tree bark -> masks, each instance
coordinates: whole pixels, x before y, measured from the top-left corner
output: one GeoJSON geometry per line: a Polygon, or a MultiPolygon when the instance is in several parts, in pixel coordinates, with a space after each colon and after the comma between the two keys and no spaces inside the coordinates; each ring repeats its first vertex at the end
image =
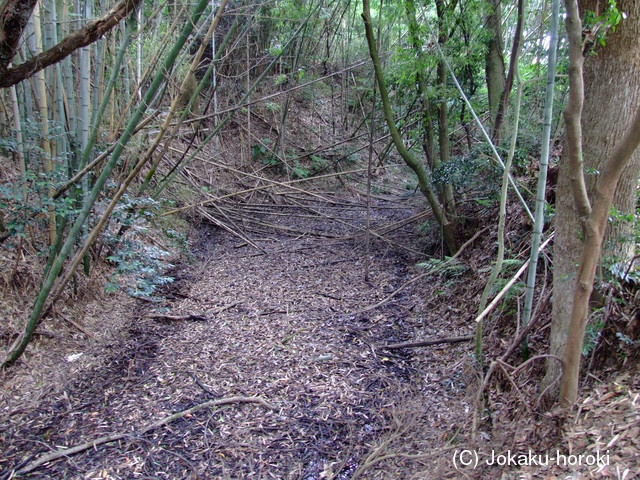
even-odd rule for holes
{"type": "MultiPolygon", "coordinates": [[[[627,19],[623,19],[614,31],[609,32],[603,46],[596,42],[595,54],[589,54],[584,67],[585,91],[585,108],[583,113],[584,155],[585,168],[589,171],[603,172],[603,166],[625,134],[628,125],[640,103],[640,9],[640,2],[632,0],[617,0],[617,8],[628,15],[627,19]]],[[[633,215],[636,209],[638,179],[640,175],[640,151],[636,151],[632,156],[629,163],[621,177],[614,196],[613,205],[624,215],[633,215]]],[[[608,225],[603,246],[603,257],[614,257],[623,262],[631,259],[635,252],[635,242],[624,241],[624,237],[630,233],[631,225],[623,222],[608,225]]],[[[599,15],[605,2],[594,0],[581,0],[580,7],[582,12],[589,10],[599,15]]],[[[587,174],[586,179],[587,192],[593,194],[599,175],[587,174]]]]}
{"type": "Polygon", "coordinates": [[[4,0],[0,5],[0,71],[7,68],[12,61],[17,51],[22,33],[24,30],[38,0],[4,0]]]}
{"type": "Polygon", "coordinates": [[[600,178],[597,184],[593,204],[593,208],[585,224],[585,242],[581,257],[573,299],[572,310],[569,326],[566,346],[564,354],[564,369],[560,386],[560,405],[564,407],[572,405],[576,402],[579,383],[579,372],[583,341],[589,310],[589,302],[610,210],[619,181],[632,156],[640,144],[640,109],[637,109],[635,116],[625,135],[606,162],[600,178]]]}
{"type": "MultiPolygon", "coordinates": [[[[589,55],[584,67],[584,106],[582,113],[581,131],[575,129],[573,122],[567,122],[567,143],[584,140],[584,147],[576,152],[566,148],[561,162],[556,197],[556,207],[554,257],[553,318],[550,334],[550,353],[562,357],[565,350],[571,317],[573,295],[578,277],[577,266],[589,232],[584,230],[586,219],[591,212],[591,206],[588,201],[590,195],[593,199],[596,181],[603,175],[587,174],[585,183],[576,175],[582,171],[577,168],[583,158],[586,172],[603,172],[605,164],[624,135],[640,101],[640,44],[636,41],[640,36],[640,3],[629,0],[620,0],[617,7],[628,14],[628,18],[622,20],[615,30],[608,33],[605,46],[597,45],[596,55],[589,55]],[[575,154],[573,165],[566,158],[575,154]],[[589,195],[580,192],[584,189],[589,195]],[[575,202],[576,195],[580,200],[575,202]]],[[[630,158],[617,186],[613,199],[613,205],[625,214],[635,211],[637,182],[640,171],[640,153],[636,151],[630,158]]],[[[548,362],[543,388],[548,386],[560,375],[560,367],[556,361],[548,362]]],[[[573,32],[577,51],[582,55],[582,28],[579,20],[576,26],[567,28],[573,32]]],[[[589,9],[599,14],[595,0],[583,0],[580,4],[582,12],[589,9]]],[[[608,238],[614,240],[620,235],[620,231],[608,231],[608,238]]],[[[575,109],[575,100],[570,99],[570,106],[575,109]]],[[[628,242],[623,245],[630,249],[634,245],[628,242]]],[[[555,388],[550,390],[553,396],[559,391],[555,388]]],[[[605,253],[609,251],[605,238],[605,253]]],[[[628,249],[624,255],[632,253],[628,249]]]]}
{"type": "Polygon", "coordinates": [[[19,65],[9,68],[9,64],[15,55],[18,47],[20,37],[36,3],[35,0],[5,0],[0,7],[0,88],[5,88],[16,84],[45,68],[60,61],[77,49],[88,45],[99,39],[135,9],[140,0],[122,0],[105,15],[88,23],[80,29],[70,34],[59,43],[53,47],[19,65]]]}
{"type": "Polygon", "coordinates": [[[489,0],[491,10],[486,16],[486,20],[487,28],[491,31],[491,36],[487,44],[488,49],[485,58],[485,71],[488,94],[488,100],[491,117],[491,126],[495,125],[496,118],[500,101],[505,85],[505,68],[503,54],[503,44],[501,24],[501,0],[489,0]]]}

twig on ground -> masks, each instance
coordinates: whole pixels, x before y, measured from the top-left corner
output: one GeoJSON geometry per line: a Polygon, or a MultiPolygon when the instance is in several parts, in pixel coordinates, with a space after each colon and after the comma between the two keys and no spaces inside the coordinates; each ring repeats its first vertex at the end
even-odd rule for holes
{"type": "Polygon", "coordinates": [[[157,319],[176,321],[207,321],[210,319],[203,315],[195,314],[177,315],[159,314],[155,313],[157,314],[152,314],[148,315],[148,318],[157,319]]]}
{"type": "Polygon", "coordinates": [[[95,338],[95,335],[90,332],[85,328],[76,322],[72,320],[64,315],[58,312],[54,312],[62,319],[84,334],[91,338],[95,338]]]}
{"type": "Polygon", "coordinates": [[[441,344],[445,344],[458,343],[468,341],[474,338],[471,334],[466,336],[458,337],[452,337],[429,340],[421,341],[405,342],[381,346],[381,348],[388,349],[394,349],[411,348],[424,347],[441,344]]]}
{"type": "Polygon", "coordinates": [[[100,437],[95,439],[63,450],[59,450],[41,456],[27,465],[9,474],[20,475],[34,471],[45,464],[61,458],[70,456],[96,447],[103,444],[110,443],[127,438],[141,436],[151,431],[176,420],[201,410],[208,408],[237,403],[257,403],[270,410],[276,410],[276,407],[259,397],[235,396],[204,402],[190,408],[160,419],[142,428],[133,435],[126,433],[116,433],[100,437]]]}
{"type": "Polygon", "coordinates": [[[213,398],[217,396],[217,394],[208,388],[194,373],[188,371],[188,375],[191,376],[198,386],[206,393],[211,397],[213,398]]]}

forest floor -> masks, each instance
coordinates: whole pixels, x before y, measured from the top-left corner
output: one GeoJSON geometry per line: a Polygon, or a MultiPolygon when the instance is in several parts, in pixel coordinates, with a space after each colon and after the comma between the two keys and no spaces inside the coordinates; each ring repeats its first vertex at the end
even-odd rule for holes
{"type": "MultiPolygon", "coordinates": [[[[195,479],[378,480],[601,478],[640,479],[640,372],[633,362],[624,370],[593,371],[577,412],[561,429],[556,415],[542,413],[537,383],[545,366],[540,357],[516,372],[506,362],[483,394],[484,409],[474,431],[474,412],[481,378],[470,341],[391,349],[385,346],[407,341],[457,338],[474,334],[478,303],[496,252],[496,211],[477,202],[460,203],[466,219],[461,238],[470,241],[456,260],[443,261],[441,240],[421,197],[413,195],[411,178],[389,165],[396,179],[378,179],[372,205],[367,279],[366,199],[362,194],[362,175],[341,173],[340,185],[319,182],[311,192],[293,186],[246,194],[242,200],[190,211],[192,263],[184,260],[165,275],[173,278],[156,299],[136,300],[120,292],[105,294],[106,275],[98,273],[76,287],[78,297],[60,303],[40,326],[25,355],[9,370],[0,372],[0,480],[16,478],[67,479],[195,479]],[[484,461],[493,453],[558,451],[577,453],[609,452],[607,466],[509,465],[472,465],[459,471],[460,452],[479,452],[484,461]],[[212,219],[235,233],[210,225],[212,219]],[[417,263],[427,262],[430,274],[417,263]]],[[[203,162],[183,170],[189,194],[228,196],[239,189],[250,193],[267,179],[238,173],[244,165],[232,164],[223,178],[203,162]]],[[[515,340],[521,299],[518,291],[506,298],[486,322],[484,331],[486,363],[500,358],[515,340]]],[[[13,305],[0,305],[15,318],[25,318],[40,270],[38,256],[2,262],[18,266],[2,289],[12,288],[13,305]]],[[[502,273],[504,283],[527,257],[531,228],[518,204],[509,204],[506,243],[511,265],[502,273]]],[[[538,325],[529,338],[532,355],[547,353],[551,260],[545,256],[537,294],[538,325]]],[[[237,141],[229,141],[229,159],[249,159],[237,141]]],[[[0,337],[9,339],[13,330],[3,325],[0,337]]],[[[300,139],[301,144],[313,146],[314,137],[300,139]]],[[[503,360],[518,366],[517,354],[503,360]]]]}
{"type": "MultiPolygon", "coordinates": [[[[476,236],[477,248],[469,247],[462,261],[429,278],[416,263],[426,258],[414,247],[420,243],[415,221],[408,221],[420,206],[416,197],[377,197],[370,220],[374,233],[370,248],[369,282],[365,278],[364,214],[361,203],[334,197],[334,203],[302,202],[274,206],[261,218],[274,229],[252,238],[257,249],[229,233],[206,224],[195,228],[190,242],[195,261],[177,266],[170,274],[176,280],[165,289],[159,302],[136,300],[121,295],[97,296],[74,321],[93,336],[88,339],[66,321],[45,322],[26,357],[4,374],[0,400],[0,479],[21,478],[74,479],[293,479],[308,480],[490,478],[634,478],[638,468],[638,372],[626,372],[591,389],[560,438],[555,416],[538,415],[531,383],[535,369],[513,379],[523,391],[510,390],[508,381],[494,384],[487,399],[492,419],[479,425],[480,444],[469,440],[478,381],[469,342],[433,345],[425,348],[384,349],[386,345],[409,340],[457,337],[470,334],[493,235],[476,236]],[[460,451],[543,452],[560,447],[578,453],[608,452],[607,468],[495,465],[459,471],[454,461],[460,451]],[[523,392],[531,398],[522,403],[523,392]]],[[[514,337],[500,321],[488,327],[488,355],[498,356],[514,337]]],[[[507,241],[516,251],[527,235],[512,227],[507,241]]],[[[545,348],[541,335],[532,335],[532,349],[545,348]]]]}
{"type": "Polygon", "coordinates": [[[346,200],[323,206],[322,213],[341,220],[331,222],[317,214],[318,205],[275,208],[269,221],[290,230],[274,231],[254,241],[259,251],[224,231],[204,225],[197,229],[191,243],[198,261],[171,271],[175,279],[160,304],[122,300],[96,306],[93,319],[76,319],[94,328],[116,322],[117,327],[79,352],[69,343],[64,352],[54,351],[55,338],[42,337],[32,360],[28,357],[5,378],[0,418],[3,479],[48,452],[79,445],[118,431],[125,435],[118,440],[65,457],[34,470],[32,478],[266,478],[293,479],[410,478],[441,460],[447,439],[455,436],[465,404],[465,388],[462,370],[469,344],[434,346],[417,361],[408,350],[385,351],[384,345],[414,339],[417,332],[430,332],[439,337],[453,337],[470,332],[458,315],[431,315],[419,281],[388,298],[392,293],[420,271],[414,264],[425,257],[415,250],[415,225],[401,221],[414,214],[414,200],[377,199],[372,212],[372,229],[379,231],[392,226],[395,230],[371,241],[369,281],[365,280],[365,240],[360,230],[365,216],[359,205],[346,200]],[[159,427],[145,430],[152,422],[211,400],[222,401],[159,427]],[[59,365],[46,357],[64,358],[59,365]]]}

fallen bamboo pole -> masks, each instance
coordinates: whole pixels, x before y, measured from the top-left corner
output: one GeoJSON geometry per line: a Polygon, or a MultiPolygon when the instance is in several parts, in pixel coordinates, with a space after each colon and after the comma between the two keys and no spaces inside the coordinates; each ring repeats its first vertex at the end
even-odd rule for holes
{"type": "Polygon", "coordinates": [[[471,334],[466,336],[458,337],[452,337],[429,340],[421,341],[405,342],[387,345],[380,347],[388,350],[395,349],[412,348],[432,346],[434,345],[443,344],[459,343],[472,340],[474,338],[471,334]]]}

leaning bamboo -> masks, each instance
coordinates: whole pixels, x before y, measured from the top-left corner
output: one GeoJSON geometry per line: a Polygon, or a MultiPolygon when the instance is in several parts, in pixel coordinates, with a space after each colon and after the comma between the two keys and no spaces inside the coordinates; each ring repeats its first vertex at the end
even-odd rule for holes
{"type": "MultiPolygon", "coordinates": [[[[165,74],[171,70],[188,37],[199,20],[209,0],[200,0],[193,11],[190,21],[186,23],[179,38],[172,47],[165,61],[162,69],[157,73],[144,98],[129,121],[111,156],[96,180],[94,186],[88,194],[57,256],[41,282],[41,287],[30,316],[24,327],[22,332],[9,349],[2,362],[1,367],[7,367],[16,361],[23,353],[30,341],[44,311],[45,306],[52,292],[56,280],[62,271],[66,260],[71,252],[84,225],[97,199],[124,151],[125,147],[133,135],[148,105],[156,94],[165,79],[165,74]]],[[[53,298],[57,297],[69,281],[83,256],[96,238],[120,198],[145,164],[139,162],[115,195],[106,211],[85,241],[84,245],[71,262],[64,275],[57,283],[53,298]]]]}
{"type": "MultiPolygon", "coordinates": [[[[155,191],[152,197],[156,198],[163,191],[188,163],[213,139],[232,117],[232,113],[235,108],[228,113],[212,131],[190,155],[186,160],[182,161],[155,191]]],[[[320,8],[316,8],[311,12],[283,46],[280,53],[275,57],[253,84],[245,93],[238,103],[243,106],[246,101],[254,90],[262,81],[278,62],[284,52],[306,24],[317,12],[320,8]]]]}
{"type": "Polygon", "coordinates": [[[110,101],[122,63],[123,59],[131,40],[132,34],[132,28],[131,21],[128,21],[124,36],[121,42],[120,48],[113,65],[109,74],[109,80],[103,94],[102,101],[93,115],[92,126],[88,136],[86,142],[83,146],[82,154],[79,166],[81,170],[86,167],[97,138],[99,131],[99,126],[102,122],[103,115],[110,101]]]}
{"type": "MultiPolygon", "coordinates": [[[[486,317],[499,303],[506,294],[522,275],[527,268],[529,264],[529,260],[527,260],[521,267],[518,271],[503,288],[489,304],[474,320],[475,322],[479,322],[483,321],[486,317]]],[[[538,252],[539,254],[546,247],[553,238],[553,234],[539,247],[538,252]]]]}

